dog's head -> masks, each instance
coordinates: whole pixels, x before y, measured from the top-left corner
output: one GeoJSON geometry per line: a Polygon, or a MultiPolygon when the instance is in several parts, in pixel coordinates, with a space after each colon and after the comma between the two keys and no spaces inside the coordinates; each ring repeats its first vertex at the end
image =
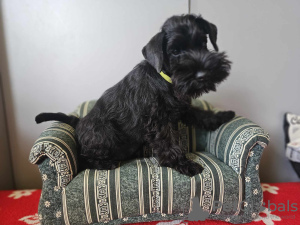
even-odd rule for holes
{"type": "Polygon", "coordinates": [[[216,85],[224,80],[229,74],[231,64],[225,53],[218,53],[218,47],[216,42],[217,38],[217,27],[213,24],[205,20],[201,16],[189,15],[175,16],[168,19],[162,26],[161,32],[157,33],[143,49],[142,52],[146,60],[156,69],[159,74],[162,71],[171,77],[174,88],[178,94],[185,96],[194,97],[200,96],[201,94],[216,90],[216,85]],[[214,52],[207,49],[207,35],[214,48],[214,52]]]}

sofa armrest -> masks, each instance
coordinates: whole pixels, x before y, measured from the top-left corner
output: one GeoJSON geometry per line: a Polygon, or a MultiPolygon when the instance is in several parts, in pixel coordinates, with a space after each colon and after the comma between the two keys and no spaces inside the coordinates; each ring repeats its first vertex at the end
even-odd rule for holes
{"type": "MultiPolygon", "coordinates": [[[[54,123],[48,128],[42,132],[40,136],[36,141],[33,146],[30,153],[29,160],[32,164],[37,164],[41,167],[53,166],[56,170],[57,176],[57,188],[64,187],[75,177],[78,172],[78,154],[76,137],[74,128],[65,123],[58,122],[54,123]],[[51,159],[49,165],[42,162],[47,158],[51,159]]],[[[96,102],[96,100],[84,102],[78,106],[76,110],[69,114],[81,118],[83,117],[92,109],[96,102]]]]}
{"type": "Polygon", "coordinates": [[[268,145],[269,141],[269,134],[264,131],[261,127],[250,120],[243,117],[238,116],[233,119],[227,123],[222,125],[220,128],[215,131],[211,132],[207,132],[206,137],[206,144],[205,151],[209,152],[228,165],[237,173],[242,174],[244,173],[247,165],[248,157],[258,154],[261,155],[261,153],[252,150],[256,145],[260,145],[263,149],[268,145]]]}
{"type": "Polygon", "coordinates": [[[40,136],[36,141],[33,146],[30,153],[29,160],[32,164],[36,164],[41,165],[46,158],[50,159],[49,165],[48,163],[47,166],[54,167],[57,173],[57,182],[56,186],[60,188],[66,186],[76,175],[78,171],[77,143],[75,137],[75,130],[67,124],[58,122],[57,123],[53,123],[50,127],[43,131],[40,136]]]}
{"type": "MultiPolygon", "coordinates": [[[[247,165],[248,156],[261,155],[261,152],[251,151],[252,149],[256,150],[255,145],[260,145],[263,149],[269,144],[269,134],[264,131],[261,127],[250,120],[240,116],[236,116],[235,118],[219,127],[216,131],[206,131],[196,128],[192,128],[193,137],[194,141],[192,151],[204,150],[216,156],[221,161],[230,166],[236,173],[240,174],[244,173],[247,165]]],[[[215,108],[206,101],[196,99],[191,103],[195,106],[205,110],[209,110],[217,112],[222,110],[215,108]]]]}

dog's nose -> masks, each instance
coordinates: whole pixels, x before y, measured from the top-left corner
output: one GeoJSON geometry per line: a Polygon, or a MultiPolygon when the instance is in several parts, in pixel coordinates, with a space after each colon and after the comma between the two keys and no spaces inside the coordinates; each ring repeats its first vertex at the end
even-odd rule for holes
{"type": "Polygon", "coordinates": [[[197,72],[196,77],[198,78],[202,78],[205,74],[205,72],[201,71],[199,72],[197,72]]]}

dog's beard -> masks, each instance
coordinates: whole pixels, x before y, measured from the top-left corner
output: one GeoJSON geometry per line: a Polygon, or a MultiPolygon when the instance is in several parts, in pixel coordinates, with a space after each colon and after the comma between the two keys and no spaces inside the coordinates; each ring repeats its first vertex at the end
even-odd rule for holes
{"type": "MultiPolygon", "coordinates": [[[[187,81],[183,81],[187,79],[172,79],[172,80],[174,84],[174,88],[176,92],[182,94],[180,95],[188,96],[194,98],[196,98],[200,96],[205,93],[207,93],[211,91],[216,91],[216,83],[214,83],[208,80],[207,81],[201,80],[202,81],[192,78],[192,80],[187,81]]],[[[181,77],[194,77],[195,75],[195,73],[188,74],[187,76],[186,72],[184,75],[182,74],[181,73],[181,77]]],[[[178,78],[180,75],[178,74],[177,74],[178,78]]]]}
{"type": "Polygon", "coordinates": [[[176,64],[171,65],[172,69],[172,79],[174,86],[174,88],[177,93],[194,98],[198,97],[205,93],[212,91],[216,91],[216,86],[227,78],[229,74],[231,66],[230,67],[231,62],[227,58],[226,53],[204,52],[192,52],[184,55],[178,60],[176,64]]]}

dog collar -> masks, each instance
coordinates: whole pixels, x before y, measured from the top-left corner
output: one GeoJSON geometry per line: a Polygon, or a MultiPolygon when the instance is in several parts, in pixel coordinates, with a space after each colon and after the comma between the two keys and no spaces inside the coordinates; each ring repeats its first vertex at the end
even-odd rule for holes
{"type": "Polygon", "coordinates": [[[160,74],[167,82],[172,83],[172,81],[170,77],[164,73],[163,72],[162,70],[160,73],[160,74]]]}

